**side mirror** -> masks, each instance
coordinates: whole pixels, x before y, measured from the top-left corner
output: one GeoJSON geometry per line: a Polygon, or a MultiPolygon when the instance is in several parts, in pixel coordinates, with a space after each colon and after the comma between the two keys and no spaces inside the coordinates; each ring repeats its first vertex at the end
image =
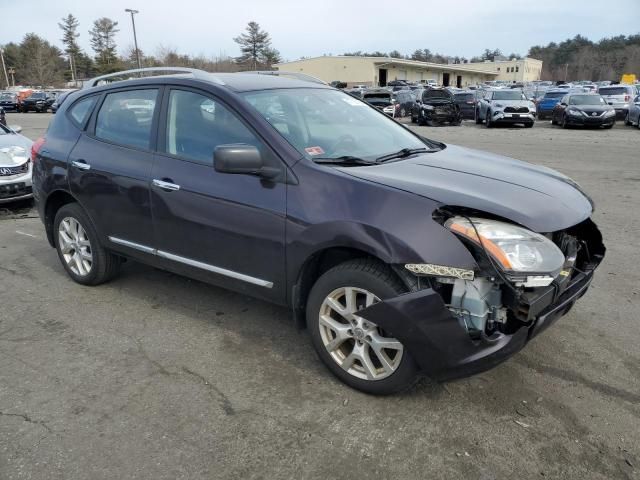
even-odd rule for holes
{"type": "Polygon", "coordinates": [[[265,178],[273,179],[280,174],[280,169],[266,166],[259,150],[254,146],[246,144],[229,144],[227,145],[220,145],[215,148],[213,156],[214,158],[214,169],[220,173],[256,175],[265,178]]]}
{"type": "Polygon", "coordinates": [[[16,133],[20,133],[22,131],[22,127],[18,125],[10,125],[8,128],[12,130],[12,131],[16,133]]]}
{"type": "Polygon", "coordinates": [[[560,105],[565,106],[567,106],[567,104],[563,102],[560,102],[560,105]]]}

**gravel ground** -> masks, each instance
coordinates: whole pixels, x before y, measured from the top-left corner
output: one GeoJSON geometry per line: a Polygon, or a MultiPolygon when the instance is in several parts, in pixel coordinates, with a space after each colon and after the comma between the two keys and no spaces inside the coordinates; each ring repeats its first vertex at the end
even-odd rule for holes
{"type": "MultiPolygon", "coordinates": [[[[619,125],[612,130],[561,130],[544,123],[531,128],[485,129],[467,121],[462,127],[419,128],[423,134],[438,140],[484,149],[555,168],[573,177],[591,194],[597,205],[595,220],[604,232],[608,253],[589,292],[567,316],[509,361],[482,375],[445,384],[423,382],[407,394],[384,398],[365,396],[338,383],[315,358],[306,332],[296,330],[288,310],[130,262],[117,280],[91,289],[70,282],[44,237],[42,225],[27,205],[0,215],[0,479],[194,479],[351,478],[357,476],[378,478],[555,479],[639,479],[640,473],[640,332],[638,325],[640,275],[634,267],[640,263],[637,241],[640,236],[640,131],[619,125]]],[[[51,115],[9,114],[10,123],[21,123],[27,136],[35,138],[43,131],[51,115]]]]}

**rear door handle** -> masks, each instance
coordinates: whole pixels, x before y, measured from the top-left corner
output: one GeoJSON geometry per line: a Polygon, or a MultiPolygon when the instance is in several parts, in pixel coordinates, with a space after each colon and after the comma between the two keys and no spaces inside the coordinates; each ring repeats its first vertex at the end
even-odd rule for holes
{"type": "Polygon", "coordinates": [[[84,160],[74,160],[73,162],[72,160],[72,165],[77,168],[83,170],[88,170],[92,167],[84,160]]]}
{"type": "Polygon", "coordinates": [[[168,191],[175,191],[180,190],[180,186],[169,181],[157,179],[153,179],[152,184],[153,182],[153,185],[163,190],[168,191]]]}

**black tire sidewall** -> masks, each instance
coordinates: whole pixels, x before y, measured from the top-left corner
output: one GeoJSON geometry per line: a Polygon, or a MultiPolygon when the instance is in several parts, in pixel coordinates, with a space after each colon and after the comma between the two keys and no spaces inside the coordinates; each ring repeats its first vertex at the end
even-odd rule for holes
{"type": "Polygon", "coordinates": [[[71,203],[65,205],[59,209],[55,216],[53,228],[53,235],[55,247],[59,258],[64,268],[71,278],[76,282],[83,285],[95,285],[104,281],[104,273],[106,269],[106,256],[111,254],[100,245],[97,233],[90,219],[83,209],[76,203],[71,203]],[[64,258],[60,249],[58,233],[59,225],[63,219],[69,217],[78,221],[85,231],[90,242],[93,259],[90,273],[84,276],[80,276],[71,271],[64,258]]]}
{"type": "Polygon", "coordinates": [[[370,394],[383,395],[391,394],[404,390],[413,384],[418,372],[416,365],[409,353],[405,348],[401,363],[393,374],[383,379],[370,381],[357,378],[343,370],[333,359],[327,351],[322,342],[319,327],[319,311],[323,301],[329,293],[338,288],[348,286],[360,288],[370,291],[383,300],[394,297],[406,292],[399,282],[395,284],[384,281],[378,270],[372,270],[363,271],[354,264],[354,268],[349,268],[348,264],[343,264],[330,270],[321,276],[312,288],[307,302],[306,319],[313,346],[323,362],[335,376],[351,387],[370,394]]]}

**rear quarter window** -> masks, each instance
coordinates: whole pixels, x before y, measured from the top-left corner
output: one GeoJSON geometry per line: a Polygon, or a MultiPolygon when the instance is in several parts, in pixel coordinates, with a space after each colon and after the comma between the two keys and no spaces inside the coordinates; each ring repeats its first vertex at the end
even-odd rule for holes
{"type": "Polygon", "coordinates": [[[72,120],[78,127],[83,128],[86,123],[97,100],[97,96],[96,95],[84,98],[75,103],[69,110],[69,114],[72,120]]]}

